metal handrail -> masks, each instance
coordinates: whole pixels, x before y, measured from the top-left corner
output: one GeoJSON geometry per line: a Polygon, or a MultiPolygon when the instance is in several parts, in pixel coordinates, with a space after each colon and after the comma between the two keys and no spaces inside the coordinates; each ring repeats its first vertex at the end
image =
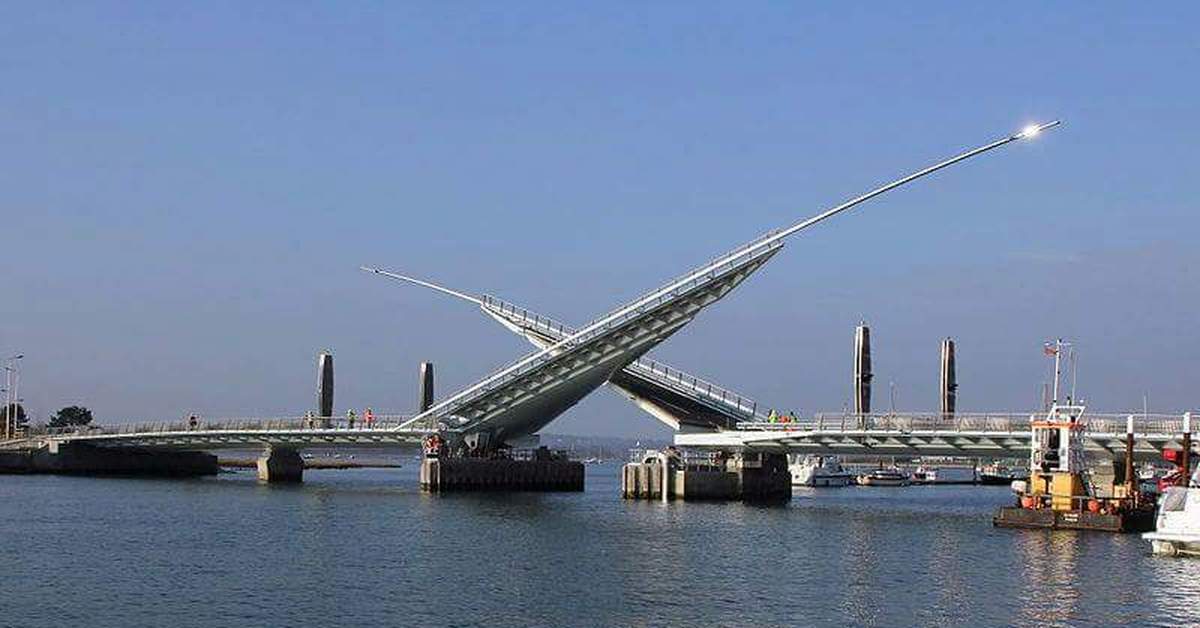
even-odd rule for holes
{"type": "MultiPolygon", "coordinates": [[[[783,242],[777,239],[771,240],[778,235],[779,229],[766,234],[723,255],[713,258],[710,262],[676,277],[662,287],[644,293],[618,307],[617,311],[632,309],[643,301],[659,298],[668,292],[703,279],[707,282],[731,269],[742,265],[764,254],[775,250],[783,246],[783,242]]],[[[607,317],[600,317],[589,322],[585,327],[602,322],[607,317]]]]}
{"type": "Polygon", "coordinates": [[[628,365],[643,375],[647,374],[655,381],[662,384],[676,384],[675,388],[680,388],[728,407],[733,407],[740,413],[765,419],[766,415],[759,413],[756,402],[752,399],[708,381],[649,358],[642,358],[628,365]]]}

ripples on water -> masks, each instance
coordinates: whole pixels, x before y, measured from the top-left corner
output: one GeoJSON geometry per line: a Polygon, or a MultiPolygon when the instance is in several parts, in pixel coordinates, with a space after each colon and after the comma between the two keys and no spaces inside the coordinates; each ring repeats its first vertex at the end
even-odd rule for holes
{"type": "Polygon", "coordinates": [[[636,502],[619,500],[617,465],[589,466],[586,494],[421,495],[412,465],[400,470],[308,471],[303,487],[262,487],[249,472],[191,481],[0,476],[1,575],[0,625],[128,626],[443,625],[479,626],[646,625],[656,626],[1179,625],[1200,624],[1200,560],[1155,558],[1137,535],[999,530],[990,527],[991,510],[1010,499],[1004,487],[935,487],[799,490],[788,506],[636,502]]]}

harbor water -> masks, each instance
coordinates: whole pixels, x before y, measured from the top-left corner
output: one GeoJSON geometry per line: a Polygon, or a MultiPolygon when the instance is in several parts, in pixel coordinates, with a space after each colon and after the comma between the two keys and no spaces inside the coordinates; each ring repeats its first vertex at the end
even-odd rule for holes
{"type": "Polygon", "coordinates": [[[196,480],[103,479],[47,476],[0,476],[0,588],[0,626],[296,626],[300,625],[613,626],[895,626],[1194,625],[1200,622],[1200,560],[1151,557],[1148,543],[1134,535],[993,529],[989,520],[995,508],[1012,500],[1005,487],[945,486],[882,488],[798,489],[789,505],[753,506],[736,503],[657,503],[619,499],[617,464],[588,465],[586,493],[426,495],[418,490],[415,465],[409,458],[401,469],[307,471],[302,486],[261,486],[251,470],[196,480]]]}

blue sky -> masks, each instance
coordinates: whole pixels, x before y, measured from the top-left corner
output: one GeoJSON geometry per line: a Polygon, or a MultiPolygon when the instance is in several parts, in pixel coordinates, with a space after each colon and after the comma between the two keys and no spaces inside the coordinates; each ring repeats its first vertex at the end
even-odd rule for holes
{"type": "MultiPolygon", "coordinates": [[[[849,397],[852,331],[861,317],[873,325],[878,406],[894,380],[901,409],[936,408],[937,342],[947,334],[959,340],[960,407],[965,410],[1027,409],[1046,371],[1039,344],[1054,335],[1073,338],[1080,350],[1079,388],[1095,409],[1119,411],[1142,405],[1163,411],[1200,407],[1197,379],[1197,162],[1200,47],[1195,3],[978,4],[604,3],[133,3],[7,3],[0,7],[0,205],[6,254],[0,303],[0,351],[25,353],[21,393],[37,417],[74,402],[91,406],[102,420],[299,413],[312,406],[315,352],[332,348],[337,366],[337,405],[408,411],[415,403],[417,362],[435,361],[440,392],[469,383],[527,349],[524,344],[462,303],[362,274],[359,264],[379,265],[502,297],[575,323],[596,315],[770,228],[785,225],[933,160],[1011,132],[1032,120],[1063,118],[1063,128],[903,189],[794,238],[769,266],[655,352],[656,356],[783,409],[840,410],[849,397]]],[[[552,425],[550,431],[589,434],[653,434],[657,424],[611,393],[601,391],[552,425]]]]}

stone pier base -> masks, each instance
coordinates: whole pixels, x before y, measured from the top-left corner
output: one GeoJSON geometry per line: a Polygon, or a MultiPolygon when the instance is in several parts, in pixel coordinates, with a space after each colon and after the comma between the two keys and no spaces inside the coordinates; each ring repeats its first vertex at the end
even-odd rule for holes
{"type": "Polygon", "coordinates": [[[303,460],[297,451],[293,449],[279,448],[273,448],[267,450],[257,461],[257,467],[258,477],[260,481],[271,483],[302,483],[304,465],[303,460]]]}
{"type": "MultiPolygon", "coordinates": [[[[670,475],[667,484],[668,498],[695,501],[785,501],[791,498],[791,479],[785,455],[780,454],[745,454],[731,457],[717,466],[678,468],[672,466],[667,471],[670,475]]],[[[621,492],[623,498],[658,500],[662,499],[662,464],[656,461],[625,464],[622,471],[621,492]]]]}
{"type": "Polygon", "coordinates": [[[467,491],[489,490],[496,491],[582,491],[584,487],[584,465],[578,461],[541,459],[523,460],[456,458],[426,458],[421,461],[420,482],[422,489],[432,492],[467,491]]]}
{"type": "Polygon", "coordinates": [[[102,448],[80,443],[56,444],[52,446],[33,449],[0,452],[0,473],[28,473],[78,475],[185,477],[216,475],[219,471],[217,457],[208,453],[191,451],[149,451],[127,448],[102,448]]]}

